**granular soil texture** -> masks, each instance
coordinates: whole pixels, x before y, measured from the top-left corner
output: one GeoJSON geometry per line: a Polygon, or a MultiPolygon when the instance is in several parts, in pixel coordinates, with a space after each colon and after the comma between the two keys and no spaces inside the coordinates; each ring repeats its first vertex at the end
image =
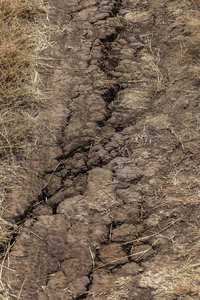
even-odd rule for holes
{"type": "Polygon", "coordinates": [[[194,63],[185,57],[185,47],[193,37],[199,17],[196,2],[146,0],[86,0],[50,0],[52,9],[49,18],[59,32],[53,37],[55,42],[45,55],[53,59],[53,68],[46,70],[44,74],[49,100],[41,113],[41,117],[49,133],[39,147],[27,157],[26,170],[27,174],[26,187],[15,199],[9,214],[5,218],[21,224],[19,233],[13,237],[13,244],[4,263],[2,278],[10,289],[11,299],[65,300],[80,299],[114,300],[123,299],[200,299],[199,285],[200,247],[199,205],[199,137],[200,133],[199,92],[199,80],[192,72],[194,63]]]}

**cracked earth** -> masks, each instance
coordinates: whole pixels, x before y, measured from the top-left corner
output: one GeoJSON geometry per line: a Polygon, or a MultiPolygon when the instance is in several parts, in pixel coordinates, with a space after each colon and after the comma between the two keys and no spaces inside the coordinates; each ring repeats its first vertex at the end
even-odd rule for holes
{"type": "Polygon", "coordinates": [[[48,99],[43,108],[40,116],[49,132],[39,146],[26,157],[23,184],[7,202],[9,214],[5,212],[5,218],[20,225],[20,231],[14,238],[14,243],[5,262],[4,281],[8,284],[14,299],[32,300],[113,299],[199,299],[199,291],[180,291],[177,279],[189,258],[185,244],[196,245],[199,219],[198,210],[199,129],[198,102],[199,86],[188,74],[188,64],[181,59],[181,50],[188,37],[190,29],[183,21],[188,7],[184,1],[130,0],[68,0],[51,1],[50,21],[58,30],[53,37],[55,42],[45,55],[52,58],[53,68],[44,70],[44,79],[48,99]],[[185,254],[180,253],[184,248],[185,254]]]}

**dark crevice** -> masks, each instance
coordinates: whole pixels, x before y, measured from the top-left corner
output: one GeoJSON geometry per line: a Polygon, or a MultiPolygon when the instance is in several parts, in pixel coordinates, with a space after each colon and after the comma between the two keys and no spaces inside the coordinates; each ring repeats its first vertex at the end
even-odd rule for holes
{"type": "Polygon", "coordinates": [[[63,163],[68,159],[72,157],[75,153],[82,152],[88,152],[90,148],[91,147],[87,148],[87,147],[92,145],[93,144],[93,140],[92,139],[86,142],[81,145],[78,146],[71,150],[66,154],[61,155],[56,158],[59,161],[63,161],[63,163]]]}
{"type": "Polygon", "coordinates": [[[81,295],[72,299],[75,299],[73,300],[86,299],[87,295],[87,292],[86,292],[81,295]]]}
{"type": "Polygon", "coordinates": [[[76,96],[72,97],[71,100],[78,98],[80,95],[80,91],[76,96]]]}
{"type": "Polygon", "coordinates": [[[87,292],[89,291],[92,285],[93,281],[93,279],[91,275],[93,274],[93,268],[92,270],[88,276],[88,277],[90,281],[90,283],[86,286],[87,292]]]}
{"type": "Polygon", "coordinates": [[[115,129],[116,132],[122,132],[125,127],[126,126],[124,126],[120,124],[116,126],[115,129]]]}
{"type": "MultiPolygon", "coordinates": [[[[57,214],[57,208],[59,205],[63,200],[62,199],[56,204],[50,205],[49,206],[48,201],[59,192],[63,190],[63,191],[68,189],[66,188],[65,187],[63,183],[62,186],[58,189],[51,195],[48,194],[48,190],[47,188],[43,189],[43,194],[41,200],[41,202],[45,202],[44,203],[52,208],[52,212],[53,214],[57,214]]],[[[76,191],[76,179],[78,179],[80,175],[86,174],[86,176],[89,169],[88,169],[84,171],[80,171],[74,176],[73,180],[74,194],[84,195],[87,184],[84,184],[83,189],[78,191],[76,191]]],[[[67,179],[67,175],[66,177],[65,179],[67,179]]],[[[91,167],[90,169],[92,169],[91,167]]],[[[62,180],[64,181],[64,179],[62,180]]]]}
{"type": "Polygon", "coordinates": [[[113,221],[112,224],[112,229],[115,229],[120,226],[124,224],[124,222],[117,221],[113,221]]]}
{"type": "Polygon", "coordinates": [[[119,263],[116,262],[116,264],[109,268],[109,270],[111,273],[112,274],[114,270],[118,269],[125,265],[130,263],[132,261],[127,261],[129,262],[119,263]]]}
{"type": "Polygon", "coordinates": [[[119,12],[121,8],[122,4],[122,0],[116,0],[114,4],[110,14],[112,18],[113,17],[116,16],[119,12]]]}
{"type": "Polygon", "coordinates": [[[55,215],[57,214],[57,208],[60,203],[57,205],[52,207],[52,214],[55,215]]]}
{"type": "Polygon", "coordinates": [[[144,50],[144,46],[139,46],[141,47],[137,47],[135,53],[134,52],[134,57],[137,57],[139,53],[143,48],[144,50]]]}
{"type": "Polygon", "coordinates": [[[81,295],[77,296],[79,297],[74,298],[74,300],[85,299],[87,298],[88,294],[89,291],[93,283],[93,277],[92,279],[93,270],[93,268],[87,276],[88,277],[90,282],[85,286],[86,288],[86,292],[85,292],[81,295]]]}
{"type": "Polygon", "coordinates": [[[103,121],[97,121],[96,124],[100,127],[101,127],[105,126],[105,122],[103,121]]]}
{"type": "Polygon", "coordinates": [[[138,177],[133,180],[130,181],[130,183],[134,185],[138,184],[143,177],[143,175],[142,175],[138,177]]]}
{"type": "Polygon", "coordinates": [[[104,101],[109,104],[112,102],[113,102],[117,95],[120,90],[120,86],[119,84],[115,84],[111,86],[103,95],[104,101]]]}
{"type": "MultiPolygon", "coordinates": [[[[105,49],[110,46],[109,43],[111,43],[115,41],[117,37],[121,30],[121,29],[119,26],[117,29],[116,27],[116,32],[111,34],[112,35],[109,35],[104,38],[100,38],[100,42],[101,40],[102,44],[106,44],[104,45],[105,49]]],[[[104,49],[103,47],[102,52],[104,49]]]]}
{"type": "MultiPolygon", "coordinates": [[[[69,123],[72,117],[73,113],[70,109],[70,112],[65,121],[65,123],[61,129],[60,137],[58,138],[57,143],[60,148],[61,148],[63,154],[64,156],[64,148],[63,146],[64,142],[65,130],[69,123]]],[[[79,95],[76,97],[75,97],[76,99],[79,95]]],[[[58,160],[60,160],[59,158],[58,160]]]]}
{"type": "Polygon", "coordinates": [[[128,258],[129,258],[129,257],[131,254],[132,244],[128,244],[126,245],[122,245],[122,248],[123,250],[126,254],[128,258]]]}
{"type": "Polygon", "coordinates": [[[28,216],[32,213],[34,208],[35,208],[36,203],[44,201],[43,200],[43,194],[40,194],[38,197],[38,201],[35,201],[30,204],[26,209],[23,214],[19,215],[20,216],[15,217],[15,221],[18,226],[22,226],[26,220],[28,216]]]}

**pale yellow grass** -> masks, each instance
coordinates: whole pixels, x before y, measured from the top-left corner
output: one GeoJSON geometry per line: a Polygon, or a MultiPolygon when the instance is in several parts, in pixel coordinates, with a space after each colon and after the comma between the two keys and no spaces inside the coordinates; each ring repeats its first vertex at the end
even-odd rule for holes
{"type": "MultiPolygon", "coordinates": [[[[33,145],[34,139],[37,138],[35,133],[38,125],[38,104],[43,98],[41,91],[41,82],[40,77],[37,71],[37,67],[41,60],[41,52],[45,50],[49,45],[49,27],[47,13],[47,9],[44,4],[43,0],[0,0],[0,247],[1,253],[5,252],[9,250],[12,234],[16,233],[17,229],[16,225],[10,224],[4,220],[2,216],[6,208],[4,204],[5,200],[10,189],[20,182],[18,168],[19,170],[19,160],[21,149],[25,149],[29,145],[33,145]]],[[[0,275],[0,299],[10,299],[9,292],[1,280],[0,275]]]]}

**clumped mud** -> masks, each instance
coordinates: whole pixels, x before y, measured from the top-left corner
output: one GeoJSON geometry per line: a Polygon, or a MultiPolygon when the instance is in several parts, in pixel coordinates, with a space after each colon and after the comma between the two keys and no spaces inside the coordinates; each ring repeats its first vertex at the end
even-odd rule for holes
{"type": "Polygon", "coordinates": [[[21,221],[21,227],[5,263],[4,280],[8,284],[12,294],[26,300],[85,299],[200,299],[194,276],[192,288],[185,272],[190,263],[190,250],[198,246],[198,214],[199,192],[198,188],[199,128],[199,85],[189,76],[187,63],[181,58],[183,45],[190,33],[182,18],[189,8],[185,1],[106,0],[56,1],[52,0],[50,20],[60,30],[60,34],[55,34],[55,43],[46,55],[52,58],[55,65],[53,70],[46,71],[46,82],[49,99],[41,114],[44,123],[48,128],[48,134],[37,150],[31,153],[27,160],[27,169],[32,168],[32,181],[27,183],[27,188],[17,198],[7,219],[21,221]]]}

